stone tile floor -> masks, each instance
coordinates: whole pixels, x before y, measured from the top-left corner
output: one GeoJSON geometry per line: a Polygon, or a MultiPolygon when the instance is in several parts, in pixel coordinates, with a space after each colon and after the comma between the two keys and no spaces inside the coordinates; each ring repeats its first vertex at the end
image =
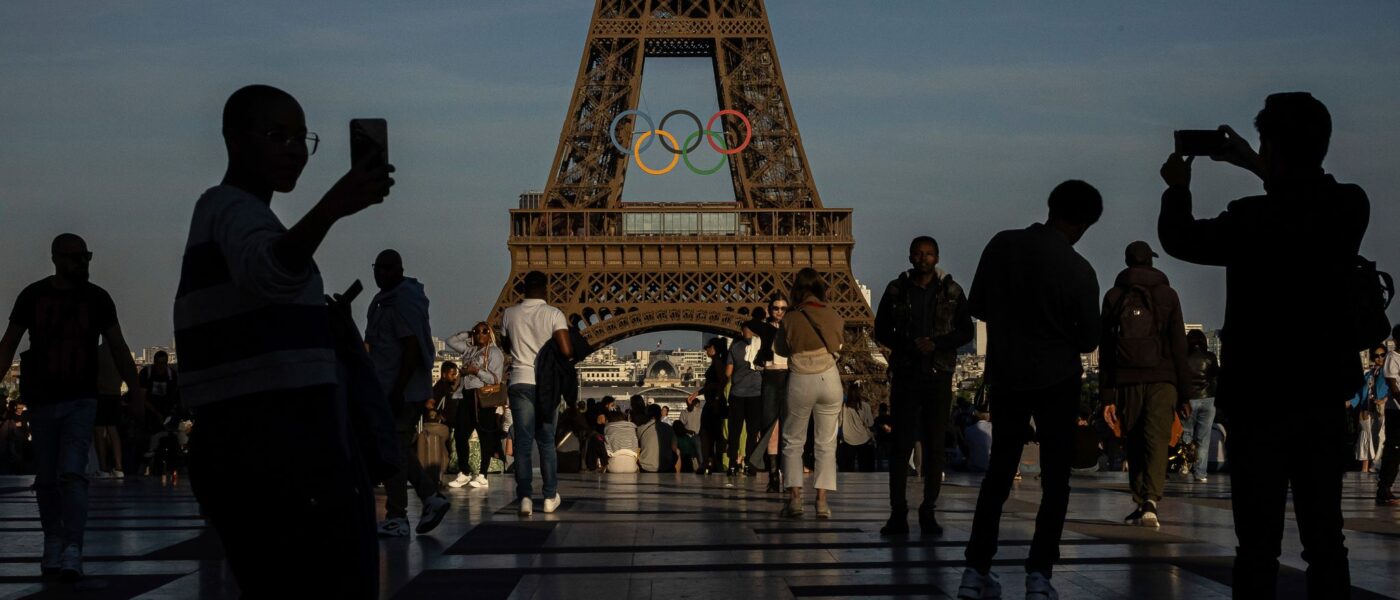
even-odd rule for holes
{"type": "MultiPolygon", "coordinates": [[[[949,597],[955,595],[979,480],[966,474],[950,474],[944,489],[940,519],[947,529],[942,539],[881,538],[877,532],[887,515],[886,475],[873,473],[842,474],[830,521],[778,519],[779,497],[764,492],[765,478],[682,475],[563,475],[560,487],[565,503],[557,513],[520,519],[510,503],[514,484],[493,475],[490,490],[452,490],[453,510],[431,535],[381,541],[382,597],[562,598],[625,599],[854,597],[858,598],[949,597]]],[[[234,598],[237,594],[214,539],[206,534],[188,486],[162,488],[150,479],[93,482],[87,569],[90,578],[106,581],[106,590],[78,591],[39,584],[37,559],[42,538],[29,477],[0,477],[0,597],[161,598],[234,598]]],[[[1189,598],[1196,600],[1229,597],[1229,562],[1234,542],[1228,498],[1228,476],[1213,476],[1207,485],[1172,481],[1160,512],[1165,525],[1157,531],[1121,525],[1121,519],[1131,508],[1123,474],[1076,475],[1060,563],[1053,579],[1063,598],[1129,599],[1189,598]]],[[[1374,507],[1372,479],[1350,474],[1344,502],[1355,598],[1400,597],[1400,510],[1374,507]]],[[[997,567],[1009,599],[1021,597],[1022,571],[1039,496],[1039,484],[1029,474],[1007,503],[997,567]]],[[[1285,539],[1282,597],[1302,597],[1302,571],[1296,527],[1290,518],[1285,539]]],[[[910,485],[911,505],[917,505],[920,485],[910,485]]]]}

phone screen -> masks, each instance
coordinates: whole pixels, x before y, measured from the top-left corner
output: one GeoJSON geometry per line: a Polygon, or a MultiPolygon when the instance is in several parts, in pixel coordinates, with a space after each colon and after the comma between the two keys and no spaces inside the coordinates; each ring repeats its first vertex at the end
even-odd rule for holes
{"type": "Polygon", "coordinates": [[[387,125],[387,120],[380,118],[373,119],[351,119],[350,124],[350,130],[352,165],[356,165],[368,159],[377,156],[376,162],[380,164],[388,164],[387,125]]]}

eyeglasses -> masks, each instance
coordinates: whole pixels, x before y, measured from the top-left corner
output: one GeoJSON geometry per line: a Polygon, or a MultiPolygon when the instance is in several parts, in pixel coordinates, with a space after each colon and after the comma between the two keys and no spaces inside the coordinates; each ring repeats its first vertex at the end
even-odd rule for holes
{"type": "Polygon", "coordinates": [[[490,334],[490,330],[473,330],[470,334],[477,335],[486,335],[490,334]]]}
{"type": "Polygon", "coordinates": [[[86,262],[90,262],[93,258],[93,252],[89,251],[84,252],[56,253],[52,254],[55,257],[86,262]]]}
{"type": "Polygon", "coordinates": [[[775,306],[771,307],[771,312],[775,312],[786,311],[788,307],[786,306],[775,306]]]}
{"type": "Polygon", "coordinates": [[[294,144],[301,143],[305,145],[309,155],[314,155],[319,145],[319,138],[318,134],[312,132],[302,133],[287,133],[277,129],[270,129],[263,132],[266,138],[271,142],[284,148],[292,148],[294,144]]]}

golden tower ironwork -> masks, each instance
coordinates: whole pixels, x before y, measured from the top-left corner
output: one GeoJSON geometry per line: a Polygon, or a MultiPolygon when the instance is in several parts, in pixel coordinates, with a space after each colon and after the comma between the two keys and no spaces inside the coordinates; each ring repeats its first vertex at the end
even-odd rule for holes
{"type": "MultiPolygon", "coordinates": [[[[596,347],[649,331],[680,329],[736,335],[741,324],[775,292],[786,292],[796,271],[809,265],[824,274],[830,286],[829,303],[848,321],[848,342],[866,346],[874,315],[851,273],[850,258],[854,243],[850,209],[824,208],[813,180],[783,80],[764,4],[761,0],[597,0],[572,97],[544,192],[510,211],[511,272],[491,315],[496,324],[503,310],[522,299],[516,287],[530,270],[551,274],[548,302],[559,307],[596,347]],[[612,144],[609,129],[618,114],[637,107],[646,57],[711,57],[720,107],[744,113],[752,127],[751,145],[728,159],[734,197],[706,203],[623,203],[621,196],[630,157],[612,144]]],[[[726,148],[738,147],[746,130],[738,117],[720,117],[726,148]]],[[[615,133],[618,140],[631,140],[636,117],[622,118],[615,133]]]]}

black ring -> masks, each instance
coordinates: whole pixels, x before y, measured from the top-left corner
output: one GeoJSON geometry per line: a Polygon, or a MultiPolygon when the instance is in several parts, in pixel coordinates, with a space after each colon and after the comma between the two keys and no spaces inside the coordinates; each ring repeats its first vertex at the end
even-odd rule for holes
{"type": "MultiPolygon", "coordinates": [[[[682,109],[678,109],[670,112],[665,115],[658,126],[658,130],[665,130],[665,125],[668,119],[673,116],[680,115],[689,116],[695,123],[698,130],[703,130],[703,125],[695,114],[687,110],[682,109]]],[[[665,139],[659,137],[662,147],[673,154],[688,154],[699,147],[704,139],[704,135],[698,137],[693,147],[687,148],[683,151],[670,147],[667,143],[665,139]]]]}

